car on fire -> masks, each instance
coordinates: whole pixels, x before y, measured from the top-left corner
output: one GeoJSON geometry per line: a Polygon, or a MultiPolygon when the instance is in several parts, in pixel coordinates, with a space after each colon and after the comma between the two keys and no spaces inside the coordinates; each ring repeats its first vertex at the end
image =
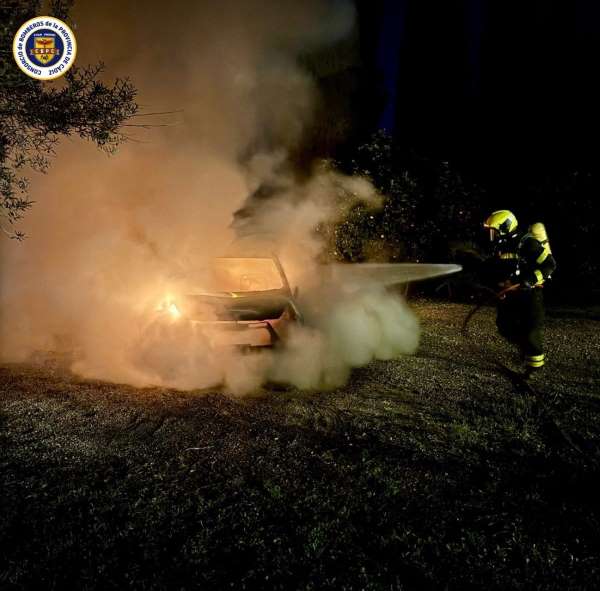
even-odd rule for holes
{"type": "Polygon", "coordinates": [[[232,346],[253,348],[262,347],[272,347],[285,337],[290,325],[301,321],[301,315],[296,304],[295,297],[280,261],[275,255],[257,257],[243,256],[214,258],[210,267],[210,290],[191,290],[175,299],[169,299],[160,306],[159,311],[163,317],[179,324],[185,324],[199,330],[213,346],[232,346]]]}

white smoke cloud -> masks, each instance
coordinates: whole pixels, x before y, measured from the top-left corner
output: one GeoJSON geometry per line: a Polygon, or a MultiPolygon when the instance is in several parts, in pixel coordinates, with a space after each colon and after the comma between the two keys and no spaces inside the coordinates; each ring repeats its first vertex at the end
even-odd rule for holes
{"type": "Polygon", "coordinates": [[[159,385],[191,391],[223,384],[232,392],[243,396],[269,381],[291,383],[301,388],[334,387],[345,382],[352,367],[414,351],[419,331],[413,315],[397,296],[375,288],[352,292],[337,284],[335,292],[318,274],[315,259],[322,247],[313,230],[318,224],[338,219],[346,213],[337,198],[340,192],[352,193],[356,199],[376,207],[379,197],[366,179],[350,178],[326,168],[317,168],[311,177],[298,182],[287,155],[298,147],[313,120],[317,89],[311,77],[296,64],[298,55],[342,39],[354,26],[354,6],[346,0],[219,0],[147,2],[141,12],[132,1],[109,0],[103,3],[82,3],[76,15],[81,64],[103,58],[108,66],[107,76],[128,75],[139,88],[143,110],[184,110],[165,119],[168,125],[137,136],[110,159],[77,139],[63,142],[49,175],[33,177],[32,193],[37,203],[22,225],[29,237],[23,244],[7,241],[0,243],[0,357],[5,360],[25,360],[35,351],[77,350],[72,370],[83,376],[142,386],[159,385]],[[251,204],[253,229],[274,239],[285,267],[306,308],[307,325],[295,327],[284,349],[250,356],[214,346],[200,330],[172,327],[165,332],[148,326],[158,302],[185,289],[184,275],[225,251],[236,236],[231,224],[235,211],[251,204]],[[262,185],[278,187],[273,198],[255,204],[248,196],[262,185]]]}
{"type": "Polygon", "coordinates": [[[325,295],[325,286],[312,292],[309,297],[307,318],[309,325],[295,327],[284,349],[275,354],[273,362],[269,369],[268,377],[275,382],[290,383],[302,389],[333,388],[341,386],[348,380],[352,368],[364,366],[374,359],[389,360],[404,354],[415,353],[419,339],[419,326],[416,318],[400,297],[377,286],[364,290],[346,292],[344,286],[330,286],[325,295]]]}

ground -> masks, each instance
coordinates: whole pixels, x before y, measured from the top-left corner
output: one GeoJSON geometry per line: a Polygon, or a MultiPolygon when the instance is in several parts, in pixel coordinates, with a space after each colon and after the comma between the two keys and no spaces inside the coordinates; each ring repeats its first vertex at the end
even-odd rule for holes
{"type": "Polygon", "coordinates": [[[237,400],[219,393],[186,393],[81,380],[54,363],[0,366],[0,589],[341,589],[594,589],[599,584],[600,478],[600,332],[597,318],[563,311],[548,318],[549,366],[530,388],[493,362],[517,363],[508,346],[494,335],[493,310],[485,309],[473,318],[468,340],[461,336],[460,327],[468,306],[421,301],[413,304],[423,323],[422,346],[416,356],[372,364],[354,372],[350,385],[335,392],[302,394],[293,390],[267,390],[258,398],[237,400]]]}

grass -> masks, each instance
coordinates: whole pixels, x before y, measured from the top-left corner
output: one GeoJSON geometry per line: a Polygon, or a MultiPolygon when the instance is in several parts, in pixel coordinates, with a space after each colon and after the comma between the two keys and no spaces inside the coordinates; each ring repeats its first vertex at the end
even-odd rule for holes
{"type": "Polygon", "coordinates": [[[488,310],[473,321],[473,342],[485,346],[477,356],[459,336],[458,329],[466,307],[426,302],[415,305],[425,328],[419,356],[375,363],[356,371],[348,387],[331,393],[267,392],[260,399],[234,400],[219,393],[200,395],[84,381],[55,366],[4,365],[0,398],[0,588],[5,589],[370,589],[595,589],[600,575],[600,560],[597,550],[599,523],[600,396],[597,367],[588,362],[600,345],[596,322],[583,319],[550,319],[548,333],[553,364],[532,393],[521,390],[489,362],[495,356],[511,362],[506,345],[491,335],[494,323],[488,310]]]}

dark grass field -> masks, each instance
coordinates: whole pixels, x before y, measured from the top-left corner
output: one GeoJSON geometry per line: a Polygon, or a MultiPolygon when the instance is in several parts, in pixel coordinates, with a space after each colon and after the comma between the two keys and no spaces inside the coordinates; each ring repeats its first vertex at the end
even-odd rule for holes
{"type": "Polygon", "coordinates": [[[581,313],[562,313],[549,318],[547,336],[550,364],[531,390],[492,364],[495,358],[514,365],[510,349],[495,336],[491,309],[474,317],[469,342],[459,335],[466,306],[421,302],[414,305],[423,322],[424,335],[419,355],[357,369],[349,386],[333,392],[304,394],[291,390],[263,392],[259,398],[237,400],[218,393],[186,393],[83,381],[53,363],[0,366],[0,589],[416,589],[600,589],[600,322],[581,313]]]}

